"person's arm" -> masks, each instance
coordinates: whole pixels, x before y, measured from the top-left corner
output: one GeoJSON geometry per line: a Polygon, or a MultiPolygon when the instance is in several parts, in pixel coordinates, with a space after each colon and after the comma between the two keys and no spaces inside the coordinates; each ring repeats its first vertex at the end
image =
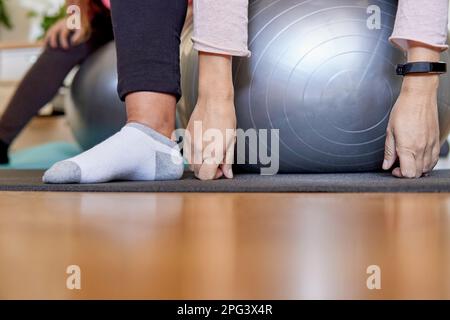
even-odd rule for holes
{"type": "MultiPolygon", "coordinates": [[[[438,161],[440,145],[437,100],[437,95],[439,84],[439,76],[428,74],[405,76],[400,95],[392,111],[387,131],[385,154],[385,160],[382,168],[386,170],[393,169],[393,175],[406,178],[417,178],[432,171],[438,161]],[[392,168],[398,158],[400,167],[392,168]]],[[[448,0],[400,0],[395,27],[391,41],[407,53],[408,62],[426,61],[439,62],[441,51],[446,50],[448,14],[448,0]]]]}
{"type": "Polygon", "coordinates": [[[68,49],[72,45],[77,45],[87,40],[91,33],[91,6],[90,2],[93,0],[66,0],[66,6],[68,7],[76,4],[80,10],[80,20],[81,24],[79,29],[74,30],[70,30],[67,25],[67,19],[64,18],[57,22],[47,32],[45,39],[46,44],[53,48],[57,48],[60,46],[64,49],[68,49]]]}
{"type": "Polygon", "coordinates": [[[191,167],[198,178],[206,180],[223,177],[233,178],[232,165],[235,140],[236,119],[234,103],[234,92],[232,80],[232,56],[250,56],[247,43],[248,37],[248,0],[230,0],[226,2],[205,0],[194,0],[194,32],[193,37],[194,47],[199,53],[199,84],[198,101],[188,127],[192,140],[187,142],[194,154],[188,156],[191,167]],[[221,144],[221,154],[205,154],[206,146],[211,143],[219,143],[215,141],[205,141],[205,131],[211,129],[220,131],[224,138],[221,144]],[[195,122],[202,124],[203,138],[194,137],[194,128],[195,122]]]}

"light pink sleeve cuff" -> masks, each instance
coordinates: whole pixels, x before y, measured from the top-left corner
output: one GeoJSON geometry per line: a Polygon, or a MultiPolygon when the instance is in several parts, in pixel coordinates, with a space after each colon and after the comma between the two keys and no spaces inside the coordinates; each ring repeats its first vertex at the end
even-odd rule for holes
{"type": "Polygon", "coordinates": [[[447,41],[448,27],[448,18],[449,0],[399,0],[398,10],[393,34],[389,40],[395,45],[406,51],[408,48],[408,41],[414,41],[426,44],[426,45],[440,49],[443,51],[448,49],[447,41]]]}
{"type": "Polygon", "coordinates": [[[194,12],[194,30],[192,40],[194,43],[194,48],[198,51],[236,56],[250,56],[250,52],[248,49],[248,0],[229,0],[225,1],[219,0],[193,0],[194,12]]]}

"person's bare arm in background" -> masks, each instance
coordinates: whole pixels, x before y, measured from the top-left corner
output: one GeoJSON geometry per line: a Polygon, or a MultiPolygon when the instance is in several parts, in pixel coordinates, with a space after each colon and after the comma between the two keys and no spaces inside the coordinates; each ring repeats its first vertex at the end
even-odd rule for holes
{"type": "Polygon", "coordinates": [[[90,13],[91,6],[90,4],[91,0],[66,0],[66,6],[68,7],[74,5],[78,6],[80,13],[80,28],[75,30],[70,30],[67,25],[67,17],[64,18],[55,23],[47,32],[45,38],[45,44],[55,49],[59,47],[67,50],[71,45],[74,46],[79,45],[89,39],[91,32],[91,11],[90,13]]]}

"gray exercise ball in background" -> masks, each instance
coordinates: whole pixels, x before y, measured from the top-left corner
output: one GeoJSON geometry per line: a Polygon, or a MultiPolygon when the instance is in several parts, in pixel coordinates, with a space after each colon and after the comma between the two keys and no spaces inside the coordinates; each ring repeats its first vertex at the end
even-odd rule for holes
{"type": "MultiPolygon", "coordinates": [[[[402,78],[395,75],[395,64],[404,62],[404,55],[389,43],[388,39],[393,30],[398,1],[366,0],[252,0],[249,6],[249,47],[252,52],[251,59],[243,58],[234,60],[234,77],[238,128],[246,129],[280,129],[280,172],[343,172],[366,171],[380,169],[384,152],[385,134],[390,112],[400,92],[402,78]],[[367,9],[371,4],[381,8],[381,29],[370,30],[367,26],[367,9]]],[[[446,139],[450,129],[450,82],[447,74],[441,77],[439,104],[441,138],[446,139]]],[[[193,72],[183,78],[184,103],[187,110],[195,103],[197,74],[193,72]]],[[[197,59],[195,54],[184,54],[182,64],[196,71],[197,59]]],[[[260,165],[244,165],[245,170],[256,171],[260,165]]],[[[445,53],[444,61],[449,60],[445,53]]],[[[250,149],[253,154],[257,149],[250,149]]]]}
{"type": "MultiPolygon", "coordinates": [[[[73,80],[70,92],[67,96],[65,105],[68,121],[75,138],[81,147],[85,150],[89,149],[116,133],[123,127],[126,122],[126,113],[125,104],[119,99],[117,91],[117,78],[116,64],[117,60],[116,55],[115,43],[111,42],[100,49],[85,61],[80,68],[73,80]]],[[[180,103],[177,107],[177,128],[186,128],[191,113],[195,105],[185,104],[180,103]]],[[[192,42],[186,40],[186,34],[184,32],[182,52],[192,52],[192,42]]],[[[187,70],[182,70],[183,75],[195,72],[189,69],[187,70]]],[[[190,37],[191,29],[191,25],[188,29],[190,37]]]]}
{"type": "Polygon", "coordinates": [[[126,111],[124,103],[119,99],[117,90],[116,54],[114,41],[100,49],[85,61],[80,68],[73,80],[70,92],[67,97],[66,102],[66,112],[69,123],[75,138],[81,147],[85,150],[91,148],[119,131],[126,122],[126,111]]]}

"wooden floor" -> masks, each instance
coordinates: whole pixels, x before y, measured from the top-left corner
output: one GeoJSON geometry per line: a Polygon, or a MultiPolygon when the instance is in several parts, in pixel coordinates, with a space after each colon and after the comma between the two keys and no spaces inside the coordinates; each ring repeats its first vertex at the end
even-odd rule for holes
{"type": "MultiPolygon", "coordinates": [[[[450,194],[210,194],[87,194],[65,193],[0,193],[0,298],[81,299],[129,298],[250,299],[355,298],[450,298],[450,194]],[[375,264],[381,268],[381,290],[369,290],[366,285],[367,267],[375,264]],[[66,268],[77,264],[81,269],[81,290],[68,290],[66,268]]],[[[55,140],[74,141],[64,118],[36,118],[14,144],[14,150],[55,140]]]]}
{"type": "Polygon", "coordinates": [[[0,298],[101,298],[276,299],[329,298],[450,298],[450,194],[416,194],[108,194],[44,193],[0,193],[0,298]],[[81,269],[81,290],[67,290],[66,285],[66,267],[77,264],[81,269]],[[381,269],[381,290],[368,290],[366,268],[377,264],[381,269]]]}

